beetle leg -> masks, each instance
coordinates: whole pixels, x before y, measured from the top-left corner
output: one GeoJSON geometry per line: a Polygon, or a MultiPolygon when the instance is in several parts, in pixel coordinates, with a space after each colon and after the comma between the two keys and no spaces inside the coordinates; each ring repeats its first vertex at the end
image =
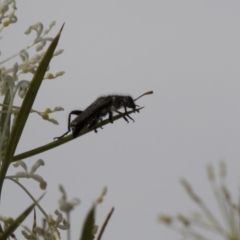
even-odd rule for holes
{"type": "Polygon", "coordinates": [[[126,116],[134,122],[136,121],[128,115],[127,110],[125,105],[124,103],[124,107],[126,116]]]}
{"type": "Polygon", "coordinates": [[[78,110],[73,110],[75,111],[71,111],[69,114],[68,119],[68,131],[59,137],[55,137],[54,140],[57,139],[57,140],[62,138],[66,135],[71,131],[71,115],[79,115],[84,111],[78,110]]]}
{"type": "Polygon", "coordinates": [[[113,125],[113,116],[112,111],[110,111],[108,112],[109,116],[109,120],[113,125]]]}
{"type": "Polygon", "coordinates": [[[121,114],[124,119],[127,123],[129,123],[128,119],[124,116],[122,112],[118,111],[115,111],[120,114],[121,114]]]}

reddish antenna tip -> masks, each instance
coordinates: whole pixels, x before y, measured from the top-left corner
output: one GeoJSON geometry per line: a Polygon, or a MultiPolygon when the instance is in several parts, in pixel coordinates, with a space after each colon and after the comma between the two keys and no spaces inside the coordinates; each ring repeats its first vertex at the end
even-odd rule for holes
{"type": "Polygon", "coordinates": [[[140,96],[133,101],[135,101],[142,97],[143,96],[151,94],[153,94],[153,91],[149,91],[145,93],[140,96]]]}

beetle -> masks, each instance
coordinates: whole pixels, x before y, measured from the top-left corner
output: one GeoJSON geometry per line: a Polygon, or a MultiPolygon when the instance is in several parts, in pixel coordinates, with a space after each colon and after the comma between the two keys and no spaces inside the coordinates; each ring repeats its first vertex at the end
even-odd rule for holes
{"type": "Polygon", "coordinates": [[[120,114],[124,114],[118,110],[123,107],[125,111],[125,116],[123,116],[124,120],[129,123],[128,118],[134,121],[134,119],[129,116],[127,112],[127,107],[137,111],[136,108],[138,105],[134,104],[136,100],[145,95],[154,93],[150,91],[143,94],[134,100],[131,96],[125,95],[113,95],[103,96],[98,98],[90,105],[83,111],[79,110],[75,110],[70,112],[68,118],[68,131],[59,137],[55,137],[54,139],[61,139],[71,131],[74,139],[78,136],[82,129],[86,127],[90,129],[94,129],[95,132],[97,132],[96,127],[97,123],[102,120],[102,118],[108,114],[109,116],[109,121],[113,124],[113,112],[116,112],[120,114]],[[71,115],[78,115],[75,119],[71,121],[71,115]]]}

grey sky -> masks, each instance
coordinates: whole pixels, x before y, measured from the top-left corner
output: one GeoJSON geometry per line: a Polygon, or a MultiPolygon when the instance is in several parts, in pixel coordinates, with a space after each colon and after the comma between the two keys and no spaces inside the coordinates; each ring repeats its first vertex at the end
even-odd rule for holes
{"type": "MultiPolygon", "coordinates": [[[[195,189],[209,204],[214,212],[218,213],[206,179],[205,168],[209,162],[217,166],[219,159],[225,159],[229,170],[229,185],[237,197],[239,184],[240,134],[240,24],[240,1],[205,0],[151,1],[136,0],[48,1],[35,1],[25,0],[18,3],[18,24],[3,32],[2,47],[3,56],[11,55],[31,42],[31,36],[24,36],[23,32],[31,25],[41,20],[46,26],[54,19],[58,22],[52,34],[53,37],[64,21],[65,25],[59,47],[65,50],[61,56],[53,59],[51,72],[66,71],[64,77],[51,81],[45,81],[33,108],[43,109],[47,107],[62,106],[66,111],[53,115],[61,124],[56,127],[50,123],[41,121],[38,117],[31,115],[17,153],[19,153],[49,142],[66,131],[68,113],[75,109],[84,109],[99,96],[112,93],[129,94],[136,97],[148,90],[154,90],[154,95],[139,99],[138,104],[145,107],[140,114],[134,114],[135,123],[127,123],[122,119],[106,126],[96,134],[94,132],[58,148],[31,158],[26,161],[30,166],[40,157],[47,163],[42,172],[49,185],[42,203],[49,212],[53,212],[60,194],[56,186],[61,183],[66,188],[69,198],[78,197],[83,201],[76,209],[72,217],[72,240],[78,237],[82,221],[92,202],[99,194],[104,186],[108,186],[108,193],[103,204],[97,209],[97,223],[101,224],[112,206],[116,207],[115,212],[104,234],[104,239],[171,239],[179,239],[178,235],[172,232],[157,222],[158,213],[188,213],[197,208],[189,199],[178,182],[179,178],[184,177],[192,183],[195,189]]],[[[8,215],[19,213],[22,209],[19,205],[26,207],[30,200],[17,188],[9,183],[4,189],[6,196],[24,198],[8,215]]],[[[9,204],[10,200],[6,197],[1,204],[9,204]]],[[[34,182],[30,187],[37,188],[34,182]]],[[[36,188],[36,196],[40,195],[36,188]]]]}

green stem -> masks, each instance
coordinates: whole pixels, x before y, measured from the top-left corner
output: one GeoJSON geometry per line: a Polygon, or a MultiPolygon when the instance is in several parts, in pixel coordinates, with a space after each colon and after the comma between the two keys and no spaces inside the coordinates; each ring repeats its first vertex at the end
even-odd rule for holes
{"type": "MultiPolygon", "coordinates": [[[[59,146],[75,139],[75,138],[71,137],[73,136],[71,135],[68,136],[63,138],[52,142],[47,144],[31,150],[14,156],[12,162],[15,162],[26,158],[31,157],[38,154],[46,151],[59,146]]],[[[96,128],[102,127],[103,126],[109,123],[109,120],[107,119],[97,124],[96,128]]],[[[93,131],[93,129],[91,129],[85,128],[78,137],[79,137],[93,131]]],[[[115,121],[121,118],[126,115],[126,113],[122,113],[124,114],[121,114],[114,116],[113,120],[115,121]]],[[[134,112],[134,110],[127,112],[127,114],[130,114],[134,112]]],[[[141,110],[143,107],[139,108],[136,110],[141,110]]]]}

